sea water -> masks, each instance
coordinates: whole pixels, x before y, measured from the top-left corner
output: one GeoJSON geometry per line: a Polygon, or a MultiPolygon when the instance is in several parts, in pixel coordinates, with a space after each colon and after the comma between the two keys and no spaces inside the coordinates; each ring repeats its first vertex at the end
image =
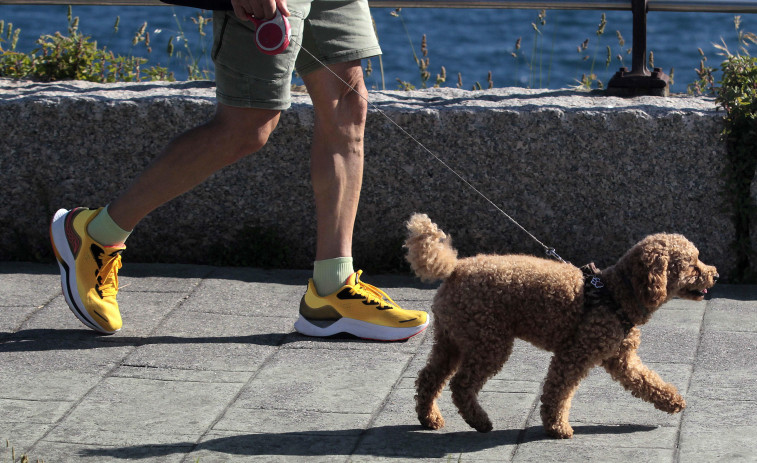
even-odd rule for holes
{"type": "MultiPolygon", "coordinates": [[[[462,88],[488,87],[490,78],[494,87],[564,88],[578,85],[583,76],[593,75],[605,85],[620,66],[632,67],[632,14],[624,11],[547,10],[543,16],[536,10],[483,9],[405,8],[398,12],[392,9],[374,8],[372,12],[383,53],[381,59],[371,58],[372,73],[366,78],[369,87],[392,89],[408,86],[419,88],[435,84],[443,66],[446,72],[444,86],[455,87],[462,83],[462,88]],[[423,82],[415,57],[428,60],[429,79],[423,82]],[[598,34],[603,13],[606,13],[603,34],[598,34]],[[424,34],[426,38],[425,58],[421,47],[424,34]]],[[[212,73],[213,65],[211,59],[212,26],[207,26],[203,37],[192,18],[199,14],[209,17],[210,13],[190,8],[169,6],[78,6],[72,8],[73,17],[79,17],[79,31],[118,54],[149,57],[149,64],[166,66],[180,79],[186,78],[188,65],[192,63],[212,73]],[[151,53],[143,42],[134,45],[131,40],[144,23],[150,35],[151,53]],[[172,36],[174,52],[170,57],[166,49],[172,36]],[[118,17],[118,30],[113,29],[118,17]]],[[[688,85],[698,79],[694,69],[699,67],[703,51],[707,58],[706,65],[717,68],[723,59],[714,44],[723,41],[735,53],[738,48],[738,32],[734,23],[735,14],[649,12],[647,28],[647,51],[653,53],[654,65],[669,74],[673,72],[672,92],[685,92],[688,85]]],[[[0,19],[21,29],[18,50],[29,51],[36,47],[35,42],[40,35],[67,31],[67,6],[37,6],[1,5],[0,19]]],[[[739,28],[743,31],[757,32],[757,14],[741,14],[739,28]]],[[[0,44],[7,49],[8,41],[0,44]]],[[[757,44],[751,50],[754,56],[757,44]]]]}

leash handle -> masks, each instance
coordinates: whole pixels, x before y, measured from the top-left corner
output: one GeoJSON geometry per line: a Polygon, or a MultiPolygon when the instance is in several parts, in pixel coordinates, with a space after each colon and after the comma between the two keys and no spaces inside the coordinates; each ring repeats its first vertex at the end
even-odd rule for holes
{"type": "Polygon", "coordinates": [[[291,27],[287,19],[277,7],[275,16],[269,20],[262,20],[249,14],[247,16],[250,21],[256,26],[255,39],[257,48],[263,53],[269,55],[276,55],[281,53],[288,47],[291,37],[291,27]]]}

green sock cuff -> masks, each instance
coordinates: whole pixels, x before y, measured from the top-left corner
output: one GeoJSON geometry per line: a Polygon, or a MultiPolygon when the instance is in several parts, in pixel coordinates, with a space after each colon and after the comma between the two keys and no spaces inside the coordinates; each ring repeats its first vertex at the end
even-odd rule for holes
{"type": "Polygon", "coordinates": [[[349,276],[354,272],[353,261],[353,257],[340,257],[337,258],[322,260],[314,262],[313,280],[318,294],[322,296],[326,296],[335,292],[343,286],[349,276]]]}
{"type": "Polygon", "coordinates": [[[105,206],[92,220],[87,227],[87,231],[91,238],[100,244],[106,246],[111,246],[125,243],[131,232],[124,230],[117,225],[110,216],[108,212],[108,206],[105,206]]]}

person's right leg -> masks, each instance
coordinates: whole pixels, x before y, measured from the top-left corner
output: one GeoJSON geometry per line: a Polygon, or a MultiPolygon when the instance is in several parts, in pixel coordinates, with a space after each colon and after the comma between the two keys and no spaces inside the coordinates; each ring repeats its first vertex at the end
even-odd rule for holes
{"type": "Polygon", "coordinates": [[[123,230],[132,230],[140,220],[157,207],[198,185],[214,172],[262,148],[278,122],[280,111],[260,109],[232,107],[219,103],[215,117],[207,123],[191,130],[174,139],[163,152],[132,184],[127,190],[111,203],[108,209],[111,217],[123,230]]]}
{"type": "MultiPolygon", "coordinates": [[[[261,148],[277,124],[280,112],[276,110],[231,107],[219,103],[215,117],[207,123],[186,132],[171,142],[154,162],[115,200],[109,206],[107,212],[115,225],[128,232],[152,210],[199,184],[214,172],[261,148]]],[[[55,214],[50,229],[52,245],[60,266],[62,287],[65,298],[73,313],[87,326],[102,333],[111,334],[120,329],[122,322],[116,298],[118,287],[117,271],[121,266],[121,253],[125,248],[123,243],[103,242],[97,239],[98,233],[89,226],[103,209],[76,208],[70,211],[62,209],[55,214]]]]}

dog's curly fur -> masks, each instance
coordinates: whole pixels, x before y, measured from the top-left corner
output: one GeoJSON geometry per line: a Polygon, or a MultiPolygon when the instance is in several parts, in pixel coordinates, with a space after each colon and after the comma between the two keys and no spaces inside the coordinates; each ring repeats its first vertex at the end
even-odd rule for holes
{"type": "Polygon", "coordinates": [[[676,234],[657,234],[646,237],[632,248],[614,265],[601,271],[599,275],[616,307],[584,305],[584,277],[581,270],[570,264],[523,255],[480,255],[459,260],[449,237],[424,214],[414,214],[408,222],[407,259],[415,273],[425,281],[444,280],[433,301],[435,343],[429,357],[416,382],[416,410],[421,424],[432,429],[441,428],[445,422],[435,402],[449,378],[453,402],[467,423],[480,432],[489,432],[493,425],[476,398],[484,383],[500,370],[512,351],[515,337],[554,353],[542,391],[541,417],[547,434],[557,438],[570,438],[574,434],[568,420],[572,397],[580,382],[594,366],[602,365],[611,376],[634,395],[669,413],[680,412],[685,406],[685,401],[674,386],[665,382],[652,370],[645,366],[637,355],[640,339],[639,329],[662,304],[674,297],[701,301],[718,278],[716,269],[699,261],[697,248],[684,237],[676,234]]]}

